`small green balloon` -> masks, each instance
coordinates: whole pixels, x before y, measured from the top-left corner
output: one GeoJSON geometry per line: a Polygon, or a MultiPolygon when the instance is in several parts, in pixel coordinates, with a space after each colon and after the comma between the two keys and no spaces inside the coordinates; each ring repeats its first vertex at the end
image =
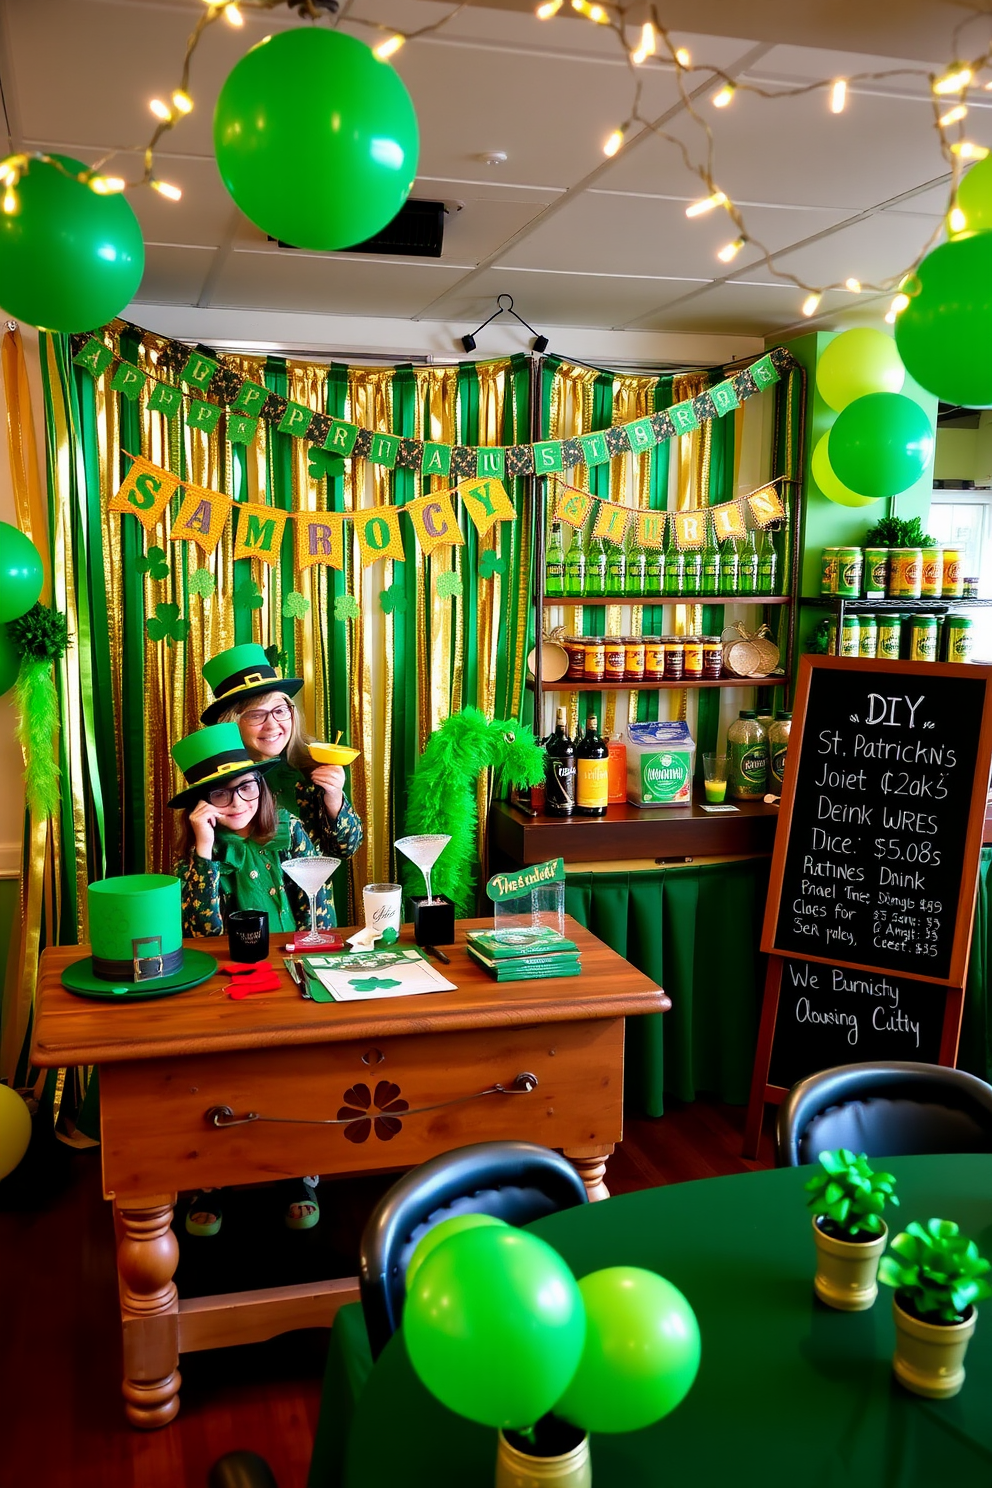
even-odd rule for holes
{"type": "Polygon", "coordinates": [[[961,234],[926,255],[906,291],[910,296],[909,304],[896,316],[895,331],[898,350],[910,375],[923,387],[945,402],[978,409],[992,406],[992,231],[961,234]]]}
{"type": "Polygon", "coordinates": [[[684,1399],[695,1379],[700,1364],[701,1344],[697,1319],[685,1296],[667,1280],[652,1272],[636,1267],[611,1267],[588,1275],[579,1282],[587,1320],[585,1348],[572,1382],[555,1406],[555,1413],[586,1431],[615,1433],[639,1430],[670,1413],[684,1399]]]}
{"type": "Polygon", "coordinates": [[[928,415],[915,401],[901,394],[878,392],[859,397],[839,414],[828,435],[829,463],[841,483],[857,494],[874,498],[891,496],[907,490],[922,477],[933,455],[934,435],[928,415]]]}
{"type": "Polygon", "coordinates": [[[432,1226],[418,1243],[412,1254],[406,1270],[405,1282],[407,1291],[411,1288],[415,1277],[424,1261],[438,1246],[451,1236],[468,1230],[490,1226],[505,1226],[505,1222],[492,1216],[480,1213],[468,1213],[451,1217],[432,1226]]]}
{"type": "Polygon", "coordinates": [[[138,222],[130,205],[121,194],[99,195],[74,176],[89,169],[80,162],[62,155],[54,156],[71,175],[46,162],[32,160],[16,188],[20,208],[13,214],[0,214],[0,300],[8,314],[40,328],[65,332],[89,331],[111,321],[136,294],[144,269],[144,245],[138,222]]]}
{"type": "Polygon", "coordinates": [[[970,168],[964,176],[958,189],[956,204],[965,216],[966,222],[964,230],[970,232],[992,230],[992,154],[970,168]]]}
{"type": "Polygon", "coordinates": [[[899,393],[905,381],[905,370],[894,341],[876,328],[863,327],[843,332],[830,341],[821,355],[816,371],[817,389],[830,408],[838,412],[858,398],[873,392],[899,393]]]}
{"type": "Polygon", "coordinates": [[[811,472],[816,485],[822,494],[830,500],[839,505],[855,508],[871,505],[876,498],[861,496],[845,487],[837,477],[830,465],[828,449],[829,431],[820,438],[815,447],[811,459],[811,472]]]}
{"type": "Polygon", "coordinates": [[[220,89],[214,120],[214,146],[221,177],[230,195],[249,219],[273,238],[297,248],[328,250],[348,248],[374,236],[393,219],[409,195],[417,170],[419,139],[416,115],[407,89],[391,65],[376,58],[369,46],[342,32],[299,27],[265,38],[239,60],[220,89]]]}
{"type": "Polygon", "coordinates": [[[20,618],[35,604],[41,592],[43,580],[43,569],[40,555],[34,544],[18,528],[0,521],[0,624],[20,618]]]}
{"type": "Polygon", "coordinates": [[[483,1425],[505,1428],[529,1428],[557,1402],[576,1371],[585,1336],[585,1318],[578,1286],[563,1259],[540,1238],[510,1226],[486,1226],[451,1235],[424,1260],[406,1297],[402,1328],[411,1364],[425,1386],[448,1408],[483,1425]]]}
{"type": "Polygon", "coordinates": [[[18,674],[20,662],[20,654],[14,642],[9,635],[6,625],[0,623],[0,696],[6,694],[14,684],[18,674]]]}

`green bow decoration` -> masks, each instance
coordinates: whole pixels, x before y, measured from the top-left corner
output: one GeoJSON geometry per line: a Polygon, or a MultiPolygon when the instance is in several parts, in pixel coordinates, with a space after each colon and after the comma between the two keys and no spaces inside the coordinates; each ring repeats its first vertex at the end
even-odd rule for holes
{"type": "Polygon", "coordinates": [[[891,1241],[891,1253],[881,1259],[877,1279],[894,1288],[921,1318],[935,1314],[938,1321],[949,1323],[960,1321],[971,1305],[992,1295],[992,1286],[985,1278],[992,1264],[980,1254],[975,1242],[960,1234],[958,1224],[932,1217],[925,1224],[915,1221],[891,1241]]]}
{"type": "Polygon", "coordinates": [[[824,1230],[829,1234],[832,1227],[850,1239],[861,1233],[878,1236],[885,1227],[881,1216],[887,1202],[897,1206],[899,1201],[894,1192],[896,1180],[892,1174],[884,1172],[875,1173],[868,1163],[865,1154],[858,1155],[848,1149],[820,1152],[819,1159],[823,1171],[816,1174],[804,1187],[809,1196],[807,1203],[817,1219],[829,1221],[824,1230]]]}

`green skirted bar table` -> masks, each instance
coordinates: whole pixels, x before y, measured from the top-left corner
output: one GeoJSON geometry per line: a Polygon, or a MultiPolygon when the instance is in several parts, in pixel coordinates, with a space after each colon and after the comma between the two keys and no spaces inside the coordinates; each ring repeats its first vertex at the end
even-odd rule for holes
{"type": "MultiPolygon", "coordinates": [[[[894,1339],[890,1291],[883,1287],[873,1309],[857,1314],[836,1313],[814,1300],[814,1247],[803,1188],[810,1168],[751,1173],[662,1187],[566,1211],[531,1226],[560,1252],[578,1277],[609,1265],[628,1264],[655,1270],[680,1287],[697,1313],[702,1337],[702,1361],[695,1387],[671,1416],[640,1432],[591,1438],[594,1488],[658,1488],[659,1484],[712,1488],[772,1488],[791,1483],[817,1488],[987,1488],[992,1478],[992,1304],[982,1304],[966,1362],[967,1378],[962,1393],[948,1402],[925,1401],[903,1391],[890,1373],[894,1339]]],[[[345,1453],[344,1488],[486,1488],[494,1482],[496,1434],[449,1413],[418,1383],[398,1333],[383,1351],[359,1397],[345,1453]]],[[[897,1223],[937,1216],[956,1220],[987,1254],[992,1252],[992,1156],[972,1154],[891,1159],[901,1201],[897,1223]]],[[[323,1413],[333,1413],[336,1402],[325,1398],[323,1413]]]]}

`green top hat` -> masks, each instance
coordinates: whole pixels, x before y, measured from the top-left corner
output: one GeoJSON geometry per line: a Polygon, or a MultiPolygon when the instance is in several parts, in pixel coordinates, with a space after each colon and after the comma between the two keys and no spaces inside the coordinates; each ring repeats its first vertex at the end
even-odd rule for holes
{"type": "Polygon", "coordinates": [[[71,965],[63,972],[63,985],[77,994],[99,997],[135,996],[146,997],[160,996],[198,984],[214,973],[217,964],[212,955],[182,948],[181,884],[176,876],[161,874],[138,874],[108,878],[88,886],[88,908],[92,947],[92,955],[71,965]]]}
{"type": "Polygon", "coordinates": [[[237,723],[230,721],[200,729],[178,741],[172,748],[172,754],[188,785],[168,802],[169,807],[187,807],[204,797],[206,790],[221,785],[227,785],[248,772],[263,775],[281,762],[278,758],[256,762],[250,756],[243,742],[237,723]]]}
{"type": "Polygon", "coordinates": [[[233,703],[249,697],[277,690],[289,696],[295,695],[304,685],[301,678],[280,678],[274,667],[270,664],[263,648],[256,643],[246,643],[226,650],[206,662],[203,668],[203,676],[214,694],[214,700],[202,711],[201,720],[202,724],[213,724],[233,703]]]}

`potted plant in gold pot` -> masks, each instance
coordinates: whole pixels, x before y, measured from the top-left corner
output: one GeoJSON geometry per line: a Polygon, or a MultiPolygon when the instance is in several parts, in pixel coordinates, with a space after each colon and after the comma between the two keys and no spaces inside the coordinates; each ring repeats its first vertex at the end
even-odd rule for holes
{"type": "Polygon", "coordinates": [[[813,1289],[822,1302],[838,1310],[855,1311],[870,1309],[876,1297],[878,1265],[887,1240],[887,1226],[881,1217],[886,1203],[899,1204],[894,1192],[895,1178],[889,1173],[873,1171],[864,1154],[858,1155],[847,1149],[819,1153],[820,1171],[805,1186],[813,1216],[813,1230],[817,1253],[817,1268],[813,1289]]]}
{"type": "Polygon", "coordinates": [[[974,1242],[961,1235],[955,1222],[933,1218],[924,1223],[914,1222],[892,1240],[891,1253],[882,1258],[878,1279],[895,1289],[893,1304],[897,1343],[892,1366],[897,1377],[908,1390],[929,1398],[946,1398],[958,1394],[965,1379],[964,1357],[976,1323],[975,1303],[992,1295],[992,1287],[986,1277],[992,1266],[981,1256],[974,1242]]]}

